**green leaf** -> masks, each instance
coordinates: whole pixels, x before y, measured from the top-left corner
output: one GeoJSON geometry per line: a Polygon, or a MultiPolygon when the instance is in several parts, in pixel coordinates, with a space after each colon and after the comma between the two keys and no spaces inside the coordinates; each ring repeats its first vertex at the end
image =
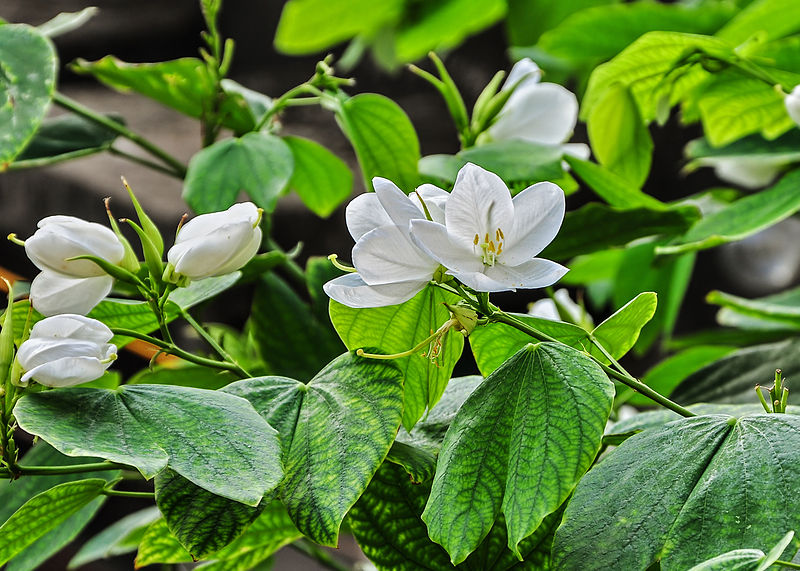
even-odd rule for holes
{"type": "Polygon", "coordinates": [[[294,159],[290,148],[281,138],[267,133],[248,133],[242,137],[226,139],[215,143],[194,155],[189,163],[182,196],[192,209],[199,213],[213,212],[226,209],[234,203],[240,191],[244,191],[256,205],[272,213],[280,195],[289,183],[294,167],[294,159]]]}
{"type": "Polygon", "coordinates": [[[53,46],[47,38],[34,28],[23,24],[5,24],[0,27],[0,172],[4,171],[31,140],[45,115],[54,92],[57,72],[57,56],[53,46]]]}
{"type": "MultiPolygon", "coordinates": [[[[615,359],[619,359],[627,353],[635,344],[643,327],[652,319],[656,312],[657,304],[657,294],[653,292],[645,292],[638,295],[624,306],[618,310],[594,329],[591,333],[615,359]]],[[[602,360],[606,360],[603,354],[592,343],[589,353],[602,360]]]]}
{"type": "Polygon", "coordinates": [[[595,6],[605,6],[613,3],[617,0],[566,0],[556,3],[546,0],[509,0],[508,13],[506,24],[509,36],[509,43],[513,46],[525,46],[534,44],[544,33],[557,27],[560,23],[574,14],[595,6]]]}
{"type": "Polygon", "coordinates": [[[423,57],[430,51],[448,50],[456,47],[467,37],[485,29],[502,19],[506,11],[506,0],[485,0],[477,4],[472,0],[445,0],[420,5],[412,21],[406,21],[395,31],[394,46],[394,57],[398,63],[415,61],[423,57]]]}
{"type": "MultiPolygon", "coordinates": [[[[724,403],[757,403],[753,388],[757,385],[772,386],[776,369],[781,369],[785,378],[800,378],[800,338],[789,338],[782,342],[757,345],[738,350],[700,369],[686,378],[674,391],[671,398],[681,403],[707,402],[724,403]]],[[[796,391],[790,391],[788,401],[792,404],[800,404],[800,394],[796,391]]]]}
{"type": "Polygon", "coordinates": [[[203,366],[188,364],[175,366],[172,362],[165,366],[142,369],[127,380],[127,384],[133,385],[140,384],[173,385],[211,390],[217,390],[240,378],[233,373],[203,366]]]}
{"type": "MultiPolygon", "coordinates": [[[[389,179],[406,192],[413,190],[418,184],[417,164],[420,159],[419,143],[415,129],[405,112],[392,100],[381,95],[368,93],[357,95],[343,102],[336,115],[343,131],[350,141],[356,153],[362,172],[366,189],[372,189],[371,181],[373,177],[378,176],[389,179]]],[[[371,3],[367,11],[376,11],[371,3]]]]}
{"type": "Polygon", "coordinates": [[[619,209],[596,203],[590,203],[577,210],[567,213],[559,233],[554,240],[543,252],[541,256],[550,259],[561,260],[615,246],[622,245],[641,237],[661,234],[672,236],[683,233],[687,229],[699,218],[699,212],[694,206],[686,206],[664,211],[645,208],[619,209]]]}
{"type": "Polygon", "coordinates": [[[537,529],[546,515],[553,512],[564,502],[581,476],[591,465],[599,449],[603,431],[613,400],[613,385],[594,361],[574,349],[551,343],[528,344],[492,374],[465,401],[445,436],[430,497],[423,515],[431,539],[445,547],[454,563],[459,563],[478,547],[500,513],[504,514],[508,531],[508,547],[520,558],[519,543],[537,529]]]}
{"type": "Polygon", "coordinates": [[[187,310],[200,303],[214,297],[233,286],[238,281],[242,274],[238,271],[220,276],[210,277],[192,281],[188,286],[179,288],[172,292],[169,297],[169,301],[181,308],[187,310]]]}
{"type": "Polygon", "coordinates": [[[550,27],[543,33],[537,46],[553,56],[593,65],[598,62],[609,60],[642,35],[654,30],[704,34],[714,33],[735,11],[734,7],[724,3],[680,4],[665,4],[645,2],[639,2],[589,8],[574,12],[556,27],[550,27]]]}
{"type": "Polygon", "coordinates": [[[762,550],[754,549],[737,549],[714,557],[692,567],[689,571],[755,571],[765,556],[762,550]]]}
{"type": "Polygon", "coordinates": [[[184,58],[154,63],[126,63],[112,56],[107,56],[97,61],[77,60],[70,68],[77,73],[93,75],[96,79],[112,88],[125,92],[132,90],[185,114],[199,119],[206,117],[217,107],[223,124],[238,134],[251,131],[255,126],[255,119],[244,97],[240,93],[229,92],[227,97],[216,92],[215,82],[203,60],[196,58],[184,58]]]}
{"type": "Polygon", "coordinates": [[[37,26],[38,31],[47,37],[55,37],[69,32],[79,28],[96,15],[98,11],[98,7],[87,7],[80,11],[76,12],[63,12],[58,14],[54,17],[41,25],[37,26]]]}
{"type": "Polygon", "coordinates": [[[256,508],[221,497],[195,485],[172,470],[166,469],[159,473],[155,479],[156,504],[163,515],[171,532],[189,552],[193,559],[202,559],[226,546],[239,536],[250,523],[258,517],[266,501],[256,508]]]}
{"type": "Polygon", "coordinates": [[[264,274],[257,283],[250,318],[248,324],[261,357],[271,373],[306,380],[311,378],[331,360],[342,353],[345,348],[335,334],[326,315],[324,321],[314,314],[309,305],[299,298],[285,282],[274,274],[264,274]]]}
{"type": "Polygon", "coordinates": [[[20,399],[14,410],[18,423],[25,430],[42,438],[63,453],[72,456],[91,455],[134,466],[148,479],[168,467],[200,486],[216,494],[250,505],[257,505],[263,496],[273,490],[281,480],[280,448],[276,431],[261,418],[248,402],[229,394],[185,387],[153,385],[122,386],[117,390],[72,388],[68,390],[29,394],[20,399]]]}
{"type": "Polygon", "coordinates": [[[108,482],[103,479],[93,478],[59,484],[31,498],[0,526],[0,564],[4,564],[38,539],[58,526],[67,519],[98,497],[108,482]]]}
{"type": "Polygon", "coordinates": [[[793,130],[770,142],[758,135],[754,135],[742,138],[728,145],[721,147],[714,147],[704,138],[696,139],[688,143],[685,149],[686,156],[691,159],[710,158],[737,158],[746,157],[750,159],[759,158],[770,159],[770,161],[788,163],[800,160],[800,130],[793,130]]]}
{"type": "MultiPolygon", "coordinates": [[[[682,416],[670,410],[664,408],[638,413],[632,417],[617,422],[607,429],[606,435],[621,435],[626,433],[637,432],[662,426],[670,422],[682,419],[682,416]]],[[[724,404],[703,403],[688,406],[687,409],[699,416],[721,414],[732,416],[739,418],[744,415],[764,413],[764,409],[760,403],[739,404],[724,404]]]]}
{"type": "Polygon", "coordinates": [[[716,35],[734,44],[739,44],[749,39],[756,33],[760,34],[760,41],[766,41],[782,37],[800,30],[800,6],[790,0],[756,0],[747,6],[724,26],[716,35]]]}
{"type": "Polygon", "coordinates": [[[672,254],[709,248],[725,243],[743,239],[771,226],[788,217],[800,209],[800,194],[796,191],[800,180],[800,169],[796,169],[783,177],[773,186],[766,190],[746,196],[732,203],[728,206],[700,220],[682,236],[671,243],[656,250],[660,254],[672,254]]]}
{"type": "MultiPolygon", "coordinates": [[[[533,341],[532,337],[528,334],[505,324],[497,323],[487,323],[476,328],[469,336],[470,345],[479,370],[486,377],[522,348],[533,341]]],[[[577,325],[558,321],[553,321],[524,314],[512,314],[514,318],[531,327],[573,348],[584,351],[588,351],[591,345],[588,332],[577,325]]]]}
{"type": "MultiPolygon", "coordinates": [[[[117,133],[86,119],[76,115],[63,115],[45,119],[31,141],[22,153],[18,155],[11,169],[17,169],[40,166],[80,156],[101,152],[108,149],[116,138],[117,133]]],[[[121,118],[111,117],[113,120],[121,122],[121,118]]]]}
{"type": "Polygon", "coordinates": [[[161,516],[157,507],[153,506],[132,513],[120,519],[87,541],[73,557],[69,562],[67,569],[75,569],[94,561],[128,553],[135,551],[147,527],[161,516]]]}
{"type": "Polygon", "coordinates": [[[247,398],[264,418],[278,429],[281,435],[286,473],[279,491],[280,497],[299,530],[315,542],[336,547],[341,523],[346,513],[361,494],[387,453],[399,427],[402,413],[402,376],[395,365],[387,362],[362,358],[346,353],[333,361],[307,384],[283,377],[264,377],[235,382],[223,391],[247,398]]]}
{"type": "Polygon", "coordinates": [[[780,293],[750,300],[718,292],[710,292],[705,300],[709,303],[718,305],[722,308],[717,312],[717,321],[720,325],[751,330],[776,331],[784,331],[788,333],[798,330],[796,316],[792,315],[800,304],[800,288],[794,288],[780,293]]]}
{"type": "Polygon", "coordinates": [[[790,414],[762,414],[735,417],[721,414],[684,418],[632,436],[592,469],[579,483],[565,513],[553,547],[554,567],[561,568],[645,569],[658,560],[663,571],[683,570],[718,554],[734,549],[765,549],[779,542],[787,529],[796,529],[800,523],[797,506],[799,502],[792,494],[775,493],[773,486],[760,484],[764,482],[790,487],[800,475],[800,417],[790,414]]]}
{"type": "Polygon", "coordinates": [[[602,96],[593,107],[587,118],[587,130],[593,153],[598,162],[636,187],[641,187],[647,178],[652,160],[653,142],[648,129],[640,117],[637,105],[626,86],[619,84],[604,91],[602,96]]]}
{"type": "Polygon", "coordinates": [[[575,173],[582,180],[601,198],[607,202],[610,206],[622,208],[634,208],[641,207],[653,210],[665,210],[670,208],[660,201],[644,193],[628,181],[607,169],[589,161],[584,161],[574,157],[566,156],[565,159],[575,173]]]}
{"type": "Polygon", "coordinates": [[[561,163],[563,151],[558,145],[543,145],[525,141],[512,140],[494,142],[463,150],[456,155],[462,160],[462,165],[471,162],[497,174],[507,183],[512,181],[535,182],[554,179],[563,176],[564,172],[561,163]]]}
{"type": "Polygon", "coordinates": [[[189,562],[193,561],[191,555],[185,550],[177,539],[170,532],[166,522],[163,518],[159,518],[147,527],[140,542],[135,560],[134,568],[138,569],[156,563],[168,564],[189,562]]]}
{"type": "Polygon", "coordinates": [[[402,0],[390,0],[376,4],[368,0],[349,0],[345,2],[325,0],[289,0],[284,6],[275,36],[275,47],[283,53],[297,55],[314,53],[356,36],[365,35],[369,37],[376,33],[381,27],[398,19],[404,7],[402,0]]]}
{"type": "Polygon", "coordinates": [[[403,467],[409,476],[412,483],[418,484],[431,479],[435,473],[436,463],[436,454],[432,451],[425,448],[412,446],[401,441],[395,441],[388,453],[386,460],[403,467]]]}
{"type": "MultiPolygon", "coordinates": [[[[407,351],[428,337],[451,317],[444,303],[455,304],[459,297],[430,285],[404,304],[377,308],[353,309],[331,300],[330,305],[331,320],[338,334],[349,350],[372,347],[385,354],[394,354],[407,351]]],[[[409,431],[423,414],[426,407],[432,408],[440,398],[447,384],[453,369],[463,350],[463,336],[451,330],[443,340],[440,351],[435,360],[426,356],[431,349],[394,361],[400,368],[404,377],[404,398],[403,425],[409,431]]]]}
{"type": "MultiPolygon", "coordinates": [[[[734,351],[737,347],[725,345],[702,345],[692,347],[665,359],[647,371],[641,379],[647,385],[663,395],[669,395],[686,378],[691,374],[711,363],[716,361],[734,351]]],[[[650,406],[652,401],[636,392],[627,402],[636,406],[650,406]]]]}
{"type": "Polygon", "coordinates": [[[287,136],[283,140],[289,147],[294,158],[294,170],[289,184],[309,209],[320,217],[327,217],[345,200],[349,197],[353,187],[353,176],[347,165],[339,158],[324,147],[309,139],[287,136]]]}
{"type": "Polygon", "coordinates": [[[348,522],[361,548],[380,571],[392,571],[441,570],[460,569],[480,571],[501,571],[511,569],[547,569],[552,533],[560,520],[561,510],[547,517],[536,531],[519,545],[525,561],[521,563],[506,546],[505,522],[501,516],[479,548],[465,562],[454,568],[446,552],[428,538],[426,527],[420,518],[430,491],[430,483],[415,484],[409,481],[402,468],[385,462],[375,475],[366,491],[349,513],[348,522]]]}

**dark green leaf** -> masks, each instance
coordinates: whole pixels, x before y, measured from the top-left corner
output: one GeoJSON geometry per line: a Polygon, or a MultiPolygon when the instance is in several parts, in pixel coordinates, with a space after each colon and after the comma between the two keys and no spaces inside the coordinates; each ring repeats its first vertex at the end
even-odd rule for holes
{"type": "Polygon", "coordinates": [[[256,205],[271,213],[280,195],[289,183],[294,167],[294,159],[290,148],[281,138],[267,133],[248,133],[242,137],[226,139],[213,144],[194,155],[189,163],[182,196],[195,212],[202,213],[224,210],[234,203],[240,191],[244,191],[256,205]]]}
{"type": "Polygon", "coordinates": [[[85,479],[59,484],[33,497],[24,504],[0,526],[0,564],[4,564],[38,539],[57,527],[63,522],[98,497],[108,482],[104,479],[85,479]]]}
{"type": "Polygon", "coordinates": [[[773,485],[788,490],[800,475],[798,452],[800,446],[800,417],[789,414],[761,414],[735,417],[719,414],[681,419],[631,436],[586,475],[578,485],[565,513],[562,525],[557,532],[553,549],[554,565],[559,568],[645,569],[658,560],[663,571],[684,570],[713,556],[734,549],[767,549],[779,542],[787,531],[800,525],[799,502],[793,494],[775,493],[773,485]]]}
{"type": "Polygon", "coordinates": [[[148,479],[168,466],[197,485],[224,497],[256,506],[263,496],[273,490],[281,480],[280,448],[276,431],[261,418],[247,401],[229,394],[185,387],[153,385],[135,385],[113,390],[77,388],[25,395],[15,406],[15,416],[23,429],[44,439],[61,452],[73,456],[91,455],[134,466],[148,479]]]}
{"type": "Polygon", "coordinates": [[[190,553],[194,559],[202,559],[224,547],[236,539],[252,521],[258,517],[267,501],[263,501],[258,507],[253,507],[215,495],[195,485],[172,470],[166,469],[159,473],[155,479],[156,504],[163,515],[171,532],[190,553]]]}
{"type": "Polygon", "coordinates": [[[344,162],[324,147],[308,139],[288,136],[283,139],[291,150],[294,158],[294,169],[290,183],[290,187],[295,190],[308,208],[320,217],[328,217],[352,192],[353,176],[350,170],[344,162]]]}
{"type": "MultiPolygon", "coordinates": [[[[395,354],[409,350],[428,337],[450,318],[450,312],[442,303],[454,303],[459,300],[456,296],[433,286],[428,286],[410,300],[400,305],[365,309],[353,309],[331,300],[330,313],[333,325],[348,349],[353,350],[372,346],[385,354],[395,354]]],[[[426,407],[431,408],[438,401],[463,350],[463,336],[451,330],[442,342],[438,357],[432,359],[427,355],[432,349],[428,348],[417,354],[393,361],[400,367],[404,377],[404,401],[403,424],[409,431],[423,414],[426,407]]]]}
{"type": "Polygon", "coordinates": [[[76,569],[88,563],[102,559],[135,551],[147,527],[161,516],[157,507],[153,506],[127,515],[87,541],[69,562],[67,569],[76,569]]]}
{"type": "Polygon", "coordinates": [[[283,377],[264,377],[236,382],[222,390],[248,399],[265,419],[277,428],[281,435],[286,472],[279,494],[297,528],[318,544],[335,546],[338,541],[339,528],[346,513],[361,494],[387,453],[399,427],[402,413],[402,376],[393,364],[383,361],[365,359],[346,353],[332,362],[307,384],[283,377]]]}
{"type": "Polygon", "coordinates": [[[0,27],[0,172],[4,171],[31,140],[45,115],[54,92],[56,79],[57,57],[53,46],[47,38],[34,28],[23,24],[5,24],[0,27]]]}
{"type": "Polygon", "coordinates": [[[749,159],[761,157],[782,161],[789,162],[800,160],[800,130],[793,130],[772,141],[767,141],[763,137],[756,135],[745,137],[723,147],[714,147],[704,138],[692,140],[688,143],[685,150],[686,156],[691,159],[724,157],[729,158],[735,158],[748,157],[749,159]]]}
{"type": "MultiPolygon", "coordinates": [[[[606,430],[606,435],[621,435],[663,426],[668,423],[682,418],[679,414],[664,408],[643,412],[627,419],[616,422],[606,430]]],[[[686,407],[697,415],[706,415],[721,414],[738,417],[750,414],[759,414],[764,412],[763,406],[759,403],[741,404],[724,404],[702,403],[686,407]]]]}
{"type": "MultiPolygon", "coordinates": [[[[343,102],[337,116],[343,131],[350,141],[359,160],[366,189],[372,189],[371,181],[373,177],[379,176],[390,180],[408,193],[418,185],[417,163],[420,159],[419,143],[415,129],[404,111],[393,101],[381,95],[367,93],[354,96],[343,102]]],[[[371,3],[367,11],[376,11],[371,3]]]]}
{"type": "Polygon", "coordinates": [[[163,518],[159,518],[147,527],[140,542],[135,560],[135,569],[158,563],[167,564],[189,562],[193,561],[191,556],[170,532],[166,522],[163,518]]]}
{"type": "Polygon", "coordinates": [[[94,62],[79,60],[71,66],[74,72],[85,74],[90,74],[103,83],[117,90],[126,91],[132,90],[192,117],[205,119],[217,105],[224,125],[237,133],[245,133],[255,128],[255,120],[247,103],[242,95],[232,92],[226,97],[222,97],[217,93],[214,81],[204,61],[196,58],[185,58],[154,63],[126,63],[110,55],[94,62]]]}
{"type": "Polygon", "coordinates": [[[582,353],[559,344],[542,343],[528,345],[492,373],[464,402],[445,436],[430,497],[422,518],[426,522],[431,539],[445,547],[454,563],[461,563],[481,543],[500,513],[505,515],[509,548],[519,556],[518,544],[537,529],[545,516],[557,510],[595,459],[613,399],[613,386],[597,364],[582,353]]]}
{"type": "Polygon", "coordinates": [[[170,362],[167,366],[147,368],[140,371],[126,381],[128,385],[143,384],[174,385],[212,390],[216,390],[225,386],[230,383],[240,378],[231,372],[195,365],[175,366],[170,362]]]}
{"type": "Polygon", "coordinates": [[[800,308],[797,297],[800,290],[796,289],[783,294],[779,303],[768,299],[748,299],[718,291],[712,291],[706,296],[706,301],[711,304],[720,306],[728,311],[728,322],[724,322],[725,314],[721,323],[729,324],[733,321],[751,328],[789,329],[800,330],[800,308]],[[731,315],[736,315],[736,319],[730,319],[731,315]]]}
{"type": "Polygon", "coordinates": [[[497,174],[507,182],[515,181],[534,182],[555,179],[564,175],[561,163],[563,151],[558,145],[543,145],[525,141],[511,140],[495,142],[463,150],[457,156],[463,161],[462,165],[471,162],[497,174]]]}
{"type": "Polygon", "coordinates": [[[541,256],[550,259],[560,260],[600,250],[612,246],[620,246],[640,237],[663,234],[670,236],[681,234],[699,218],[699,212],[695,207],[687,206],[664,211],[644,208],[618,209],[595,203],[590,203],[575,211],[567,213],[560,231],[553,242],[544,250],[541,256]]]}
{"type": "Polygon", "coordinates": [[[513,46],[527,46],[536,43],[542,34],[557,27],[563,21],[573,15],[595,6],[603,6],[614,4],[616,0],[566,0],[556,3],[546,0],[509,0],[508,15],[506,19],[506,24],[509,36],[509,43],[513,46]]]}
{"type": "MultiPolygon", "coordinates": [[[[54,162],[74,157],[106,150],[117,137],[116,133],[102,126],[76,115],[62,115],[57,117],[45,119],[30,143],[16,159],[13,168],[24,168],[27,162],[31,166],[40,166],[43,160],[54,162]]],[[[115,120],[121,122],[117,117],[111,117],[115,120]]]]}
{"type": "Polygon", "coordinates": [[[386,460],[403,467],[409,476],[411,481],[416,484],[430,480],[434,476],[436,465],[436,455],[432,450],[425,448],[412,446],[401,441],[395,441],[388,453],[386,460]]]}

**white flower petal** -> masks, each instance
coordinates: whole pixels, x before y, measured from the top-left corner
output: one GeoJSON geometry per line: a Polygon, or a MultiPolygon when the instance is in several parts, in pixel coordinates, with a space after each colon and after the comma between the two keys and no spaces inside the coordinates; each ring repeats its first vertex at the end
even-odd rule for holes
{"type": "Polygon", "coordinates": [[[371,285],[413,280],[430,280],[439,264],[409,241],[408,233],[393,225],[378,227],[365,235],[356,243],[352,253],[353,263],[364,281],[371,285]]]}
{"type": "Polygon", "coordinates": [[[542,144],[559,145],[569,138],[577,122],[578,104],[574,94],[560,85],[551,83],[540,83],[516,90],[508,100],[495,121],[487,131],[493,140],[502,140],[519,139],[542,144]]]}
{"type": "Polygon", "coordinates": [[[738,156],[736,157],[708,157],[700,159],[701,164],[713,167],[717,177],[727,182],[749,189],[755,189],[764,187],[774,180],[784,167],[788,164],[785,159],[753,156],[738,156]]]}
{"type": "Polygon", "coordinates": [[[539,83],[542,73],[538,65],[529,58],[523,58],[515,63],[508,75],[501,89],[502,90],[508,90],[519,80],[524,79],[518,88],[539,83]]]}
{"type": "Polygon", "coordinates": [[[376,193],[365,193],[358,196],[351,201],[346,208],[345,215],[347,228],[353,239],[356,242],[366,233],[380,226],[392,224],[391,220],[381,205],[376,193]]]}
{"type": "Polygon", "coordinates": [[[553,321],[561,321],[561,318],[554,301],[548,297],[534,302],[529,309],[528,314],[532,316],[553,321]]]}
{"type": "Polygon", "coordinates": [[[560,146],[564,154],[583,160],[588,160],[591,155],[591,149],[587,144],[581,143],[566,143],[560,146]]]}
{"type": "Polygon", "coordinates": [[[49,271],[43,271],[32,281],[30,289],[30,297],[31,303],[35,309],[45,316],[51,316],[64,313],[85,315],[109,294],[113,283],[113,278],[107,275],[83,278],[72,278],[49,271]]]}
{"type": "Polygon", "coordinates": [[[20,365],[27,371],[58,359],[78,357],[90,357],[98,359],[103,358],[104,345],[89,341],[74,339],[61,339],[42,337],[31,337],[21,345],[17,355],[20,365]]]}
{"type": "Polygon", "coordinates": [[[450,241],[448,229],[443,225],[425,220],[414,220],[411,224],[411,236],[415,243],[432,258],[450,270],[462,272],[481,272],[484,266],[479,254],[475,253],[472,248],[466,249],[450,241]]]}
{"type": "Polygon", "coordinates": [[[550,182],[540,182],[525,189],[513,199],[514,211],[514,224],[508,233],[500,259],[504,265],[514,266],[531,259],[544,249],[556,236],[562,224],[565,211],[565,201],[564,194],[560,187],[550,182]]]}
{"type": "Polygon", "coordinates": [[[63,314],[38,321],[31,329],[30,338],[50,338],[77,339],[101,344],[106,343],[113,337],[112,331],[103,323],[95,319],[76,314],[63,314]]]}
{"type": "Polygon", "coordinates": [[[409,281],[372,286],[365,283],[358,274],[352,273],[327,282],[323,287],[326,294],[336,301],[352,308],[361,308],[380,307],[399,304],[410,299],[425,287],[429,281],[409,281]]]}
{"type": "Polygon", "coordinates": [[[214,227],[207,227],[204,234],[188,240],[177,240],[174,246],[167,252],[167,259],[175,268],[175,272],[193,279],[199,279],[226,274],[237,270],[254,256],[260,246],[261,238],[261,231],[259,227],[254,227],[246,218],[214,227]]]}
{"type": "Polygon", "coordinates": [[[420,218],[424,218],[424,214],[420,206],[410,200],[408,196],[393,183],[387,179],[375,177],[372,182],[377,196],[381,204],[393,223],[395,225],[405,232],[408,232],[409,222],[413,219],[420,218]]]}
{"type": "Polygon", "coordinates": [[[23,384],[32,379],[43,385],[54,387],[65,387],[93,381],[102,375],[111,363],[101,363],[99,359],[92,357],[67,357],[45,363],[26,372],[20,380],[23,384]]]}
{"type": "Polygon", "coordinates": [[[252,202],[236,203],[224,211],[210,213],[199,215],[185,223],[180,229],[176,238],[175,243],[177,244],[194,239],[206,236],[211,229],[229,224],[244,223],[249,223],[251,227],[254,226],[259,217],[258,207],[252,202]]]}
{"type": "Polygon", "coordinates": [[[505,284],[511,289],[522,288],[527,289],[542,288],[554,284],[570,270],[553,261],[540,258],[536,258],[515,266],[509,266],[502,264],[497,264],[492,267],[487,267],[486,272],[487,277],[497,282],[505,284]]]}
{"type": "Polygon", "coordinates": [[[409,198],[422,209],[420,198],[424,201],[432,220],[445,225],[445,210],[447,201],[450,197],[450,193],[432,184],[423,184],[416,189],[415,192],[410,194],[409,198]]]}
{"type": "Polygon", "coordinates": [[[800,85],[793,87],[792,92],[785,97],[784,101],[787,112],[791,119],[800,127],[800,85]]]}
{"type": "Polygon", "coordinates": [[[465,249],[472,250],[476,234],[481,242],[488,233],[491,240],[499,228],[506,233],[513,225],[514,209],[508,188],[499,176],[471,163],[467,163],[459,172],[447,205],[445,214],[447,230],[451,241],[465,249]]]}
{"type": "MultiPolygon", "coordinates": [[[[454,276],[465,285],[477,291],[488,292],[496,292],[513,290],[512,287],[505,283],[496,281],[481,271],[471,272],[466,272],[448,271],[447,273],[454,276]]],[[[488,270],[488,267],[483,268],[488,270]]]]}

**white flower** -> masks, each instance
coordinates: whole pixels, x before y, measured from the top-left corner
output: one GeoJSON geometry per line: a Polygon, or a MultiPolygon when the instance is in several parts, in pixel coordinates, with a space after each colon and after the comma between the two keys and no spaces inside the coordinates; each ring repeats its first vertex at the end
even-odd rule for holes
{"type": "Polygon", "coordinates": [[[562,321],[562,320],[555,302],[556,300],[567,313],[572,323],[577,324],[585,324],[589,326],[593,325],[592,317],[578,304],[572,300],[567,290],[562,288],[554,292],[555,301],[549,297],[539,300],[532,304],[527,314],[537,317],[554,321],[562,321]]]}
{"type": "Polygon", "coordinates": [[[37,311],[43,315],[48,316],[67,313],[85,315],[107,296],[111,289],[113,282],[113,278],[107,275],[83,278],[71,278],[55,272],[43,270],[34,279],[30,287],[30,302],[37,311]]]}
{"type": "Polygon", "coordinates": [[[169,265],[165,275],[178,274],[193,279],[199,279],[227,274],[237,270],[246,264],[257,252],[261,243],[262,233],[259,224],[261,212],[252,202],[234,204],[225,211],[199,215],[182,226],[178,233],[174,244],[167,254],[169,265]]]}
{"type": "MultiPolygon", "coordinates": [[[[496,141],[516,139],[547,145],[560,145],[570,138],[577,122],[578,112],[578,102],[574,94],[562,86],[554,83],[541,83],[541,70],[532,60],[526,58],[517,62],[513,67],[501,90],[509,90],[515,83],[520,82],[499,113],[487,132],[491,139],[496,141]]],[[[580,158],[589,158],[589,148],[583,144],[564,144],[564,152],[580,158]]]]}
{"type": "Polygon", "coordinates": [[[553,284],[567,272],[567,268],[548,260],[533,257],[555,238],[562,222],[565,209],[564,192],[555,184],[547,182],[537,183],[518,194],[513,200],[504,182],[495,174],[468,162],[459,172],[445,212],[445,224],[424,220],[411,220],[411,233],[415,243],[446,268],[448,273],[475,290],[486,292],[512,290],[516,288],[539,288],[553,284]]]}
{"type": "Polygon", "coordinates": [[[372,180],[376,192],[362,194],[351,201],[346,210],[346,220],[349,232],[356,242],[352,254],[353,264],[358,271],[335,279],[325,284],[324,291],[333,299],[352,308],[379,307],[403,303],[424,288],[440,265],[412,242],[409,232],[411,220],[426,220],[426,209],[432,220],[445,222],[445,205],[450,193],[429,184],[423,185],[407,196],[391,181],[377,177],[372,180]]]}
{"type": "Polygon", "coordinates": [[[780,156],[775,157],[752,155],[750,156],[704,157],[698,160],[701,165],[713,167],[717,177],[723,181],[737,185],[747,189],[756,189],[764,187],[771,183],[790,162],[780,156]]]}
{"type": "Polygon", "coordinates": [[[18,362],[25,372],[21,379],[23,384],[33,379],[41,384],[53,387],[64,387],[88,382],[100,377],[116,357],[116,346],[107,342],[114,336],[110,329],[99,321],[79,315],[65,314],[47,318],[36,323],[31,330],[29,339],[22,343],[17,354],[18,362]]]}
{"type": "Polygon", "coordinates": [[[112,230],[99,224],[86,221],[75,217],[58,215],[47,217],[39,221],[37,231],[25,241],[26,254],[39,269],[57,272],[67,277],[82,278],[107,275],[100,266],[89,260],[67,260],[76,256],[89,255],[104,259],[113,264],[121,262],[125,254],[124,247],[112,230]]]}
{"type": "Polygon", "coordinates": [[[794,87],[790,94],[786,95],[784,102],[787,111],[792,120],[800,127],[800,85],[794,87]]]}

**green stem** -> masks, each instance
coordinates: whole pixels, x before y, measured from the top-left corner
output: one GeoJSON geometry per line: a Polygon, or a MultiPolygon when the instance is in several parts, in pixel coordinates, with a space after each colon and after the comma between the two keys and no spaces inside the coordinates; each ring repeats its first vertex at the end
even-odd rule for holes
{"type": "Polygon", "coordinates": [[[295,542],[291,543],[290,546],[326,567],[338,571],[352,571],[349,567],[341,563],[317,545],[305,539],[300,539],[295,542]]]}
{"type": "MultiPolygon", "coordinates": [[[[13,468],[15,473],[21,475],[48,475],[71,474],[111,470],[130,470],[129,466],[112,462],[105,461],[105,462],[72,465],[50,466],[31,466],[17,465],[13,468]]],[[[12,474],[7,470],[0,470],[0,477],[7,478],[12,474]]]]}
{"type": "MultiPolygon", "coordinates": [[[[628,374],[620,372],[600,362],[596,361],[606,374],[618,380],[629,387],[641,393],[660,405],[685,417],[697,416],[693,412],[670,400],[635,378],[628,374]]],[[[556,339],[533,328],[501,310],[496,309],[487,317],[490,322],[499,322],[513,327],[537,339],[550,342],[562,343],[556,339]]],[[[606,349],[600,348],[610,361],[615,362],[607,353],[606,349]]],[[[594,340],[595,344],[599,347],[602,347],[594,340]]]]}
{"type": "Polygon", "coordinates": [[[108,148],[108,152],[114,155],[144,166],[153,170],[181,179],[183,178],[173,169],[162,166],[162,165],[144,158],[128,153],[112,146],[108,148]]]}
{"type": "Polygon", "coordinates": [[[172,168],[177,177],[184,178],[186,174],[186,167],[177,159],[156,145],[117,122],[94,111],[59,92],[54,92],[53,101],[58,105],[76,114],[103,126],[134,143],[172,168]]]}
{"type": "Polygon", "coordinates": [[[779,565],[782,566],[794,569],[800,569],[800,564],[795,563],[786,561],[778,560],[777,560],[772,563],[772,565],[777,566],[779,565]]]}
{"type": "Polygon", "coordinates": [[[223,347],[219,345],[213,337],[206,331],[204,327],[195,320],[186,309],[181,308],[181,313],[183,317],[198,333],[217,353],[221,357],[226,361],[237,367],[237,373],[244,378],[252,378],[252,375],[239,364],[223,347]]]}
{"type": "Polygon", "coordinates": [[[289,90],[274,101],[269,110],[263,115],[254,129],[257,133],[266,125],[269,120],[289,104],[290,101],[298,95],[307,94],[318,96],[322,93],[316,88],[306,83],[304,83],[289,90]]]}
{"type": "MultiPolygon", "coordinates": [[[[123,328],[112,328],[112,332],[117,335],[135,338],[153,344],[168,353],[176,356],[193,363],[209,367],[233,372],[239,374],[243,373],[238,366],[232,363],[219,361],[198,356],[188,352],[178,347],[172,343],[132,330],[123,328]]],[[[249,374],[247,376],[242,378],[249,378],[249,374]]]]}
{"type": "Polygon", "coordinates": [[[156,498],[153,492],[146,492],[126,491],[116,490],[108,488],[104,488],[102,491],[102,495],[117,497],[140,498],[152,499],[156,498]]]}
{"type": "Polygon", "coordinates": [[[267,246],[272,250],[280,253],[285,256],[285,260],[284,265],[290,278],[292,278],[298,286],[305,288],[307,284],[305,273],[301,267],[271,238],[267,238],[267,246]]]}

